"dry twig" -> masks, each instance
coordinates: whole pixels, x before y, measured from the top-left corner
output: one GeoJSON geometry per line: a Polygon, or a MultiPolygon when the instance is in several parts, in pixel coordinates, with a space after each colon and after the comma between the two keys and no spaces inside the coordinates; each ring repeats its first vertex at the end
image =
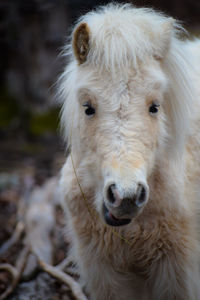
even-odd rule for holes
{"type": "Polygon", "coordinates": [[[12,278],[16,278],[16,277],[18,273],[17,269],[13,266],[7,263],[3,263],[1,264],[0,265],[0,270],[3,270],[9,272],[12,276],[12,278]]]}
{"type": "Polygon", "coordinates": [[[77,270],[76,265],[74,265],[73,261],[71,257],[72,256],[67,256],[66,258],[57,265],[56,264],[56,268],[57,268],[63,271],[64,269],[65,271],[65,272],[69,274],[74,277],[74,276],[79,277],[78,271],[77,270]]]}
{"type": "Polygon", "coordinates": [[[6,270],[10,272],[13,278],[13,280],[11,284],[5,292],[1,295],[0,296],[0,300],[6,299],[14,290],[16,286],[20,280],[23,272],[26,265],[28,254],[29,256],[30,251],[28,247],[25,247],[21,253],[17,261],[16,267],[14,267],[8,264],[4,264],[0,265],[0,269],[2,269],[6,270]]]}
{"type": "Polygon", "coordinates": [[[56,267],[61,270],[65,269],[65,267],[66,267],[71,264],[72,264],[72,262],[71,257],[68,256],[64,258],[56,267]]]}
{"type": "MultiPolygon", "coordinates": [[[[44,187],[35,189],[30,193],[28,193],[28,197],[21,198],[21,204],[18,213],[18,219],[23,221],[17,223],[15,230],[12,236],[0,249],[0,255],[9,250],[20,238],[26,227],[26,238],[24,241],[26,246],[18,258],[15,266],[8,264],[1,264],[0,269],[5,271],[12,275],[12,279],[11,284],[0,297],[0,300],[6,299],[14,290],[21,279],[26,266],[30,265],[24,276],[29,275],[31,268],[31,274],[37,268],[38,262],[41,269],[62,282],[67,285],[72,292],[73,296],[78,300],[88,300],[77,281],[72,277],[64,272],[63,269],[67,267],[67,269],[72,267],[72,262],[71,257],[66,257],[61,263],[56,266],[52,266],[52,258],[53,248],[51,238],[51,233],[54,227],[55,223],[54,209],[55,203],[52,198],[52,191],[55,187],[55,179],[48,182],[44,187]],[[30,263],[31,255],[37,259],[30,263]],[[24,201],[28,198],[28,202],[24,201]]],[[[69,273],[75,274],[74,269],[69,273]]]]}
{"type": "Polygon", "coordinates": [[[52,266],[47,263],[46,263],[43,261],[37,256],[40,267],[46,272],[50,274],[50,275],[66,284],[66,285],[70,287],[71,290],[74,297],[78,300],[87,300],[87,298],[82,291],[80,285],[70,276],[62,271],[57,267],[52,266]]]}
{"type": "Polygon", "coordinates": [[[21,221],[20,220],[17,224],[13,234],[12,235],[0,248],[0,256],[1,256],[10,249],[13,245],[17,243],[21,236],[24,231],[24,223],[21,221]]]}

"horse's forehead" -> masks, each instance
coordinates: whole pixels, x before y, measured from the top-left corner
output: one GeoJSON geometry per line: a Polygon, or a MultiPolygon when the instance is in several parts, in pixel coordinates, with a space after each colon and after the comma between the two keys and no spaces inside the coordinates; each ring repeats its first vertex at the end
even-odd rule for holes
{"type": "Polygon", "coordinates": [[[94,83],[91,87],[91,88],[95,88],[96,86],[97,95],[101,94],[102,97],[106,99],[108,97],[114,98],[127,99],[132,96],[136,96],[148,94],[149,86],[153,85],[153,80],[150,80],[150,78],[147,78],[146,82],[140,77],[135,76],[131,76],[128,78],[126,78],[122,76],[121,78],[115,78],[115,79],[107,77],[103,78],[97,80],[95,86],[94,83]]]}
{"type": "Polygon", "coordinates": [[[144,81],[158,81],[162,80],[162,73],[160,63],[153,59],[149,58],[142,63],[136,68],[130,64],[129,68],[126,67],[122,68],[116,68],[114,74],[112,71],[110,72],[103,68],[94,68],[93,65],[88,64],[88,66],[80,71],[80,79],[87,78],[93,82],[98,82],[104,85],[120,86],[121,88],[126,87],[130,88],[137,85],[144,84],[144,81]]]}
{"type": "Polygon", "coordinates": [[[106,102],[110,102],[111,99],[118,99],[118,101],[126,101],[131,98],[136,98],[139,96],[142,100],[148,95],[152,93],[161,92],[165,90],[166,86],[167,80],[158,63],[152,62],[147,65],[141,65],[141,67],[136,70],[132,68],[121,70],[113,76],[113,73],[106,72],[95,70],[89,68],[80,73],[79,82],[80,86],[85,86],[90,92],[90,90],[95,92],[91,94],[94,95],[98,98],[105,99],[106,102]]]}
{"type": "Polygon", "coordinates": [[[131,89],[132,90],[136,88],[137,86],[141,85],[141,81],[135,72],[120,72],[119,74],[115,74],[115,76],[112,75],[107,72],[91,72],[91,73],[87,71],[87,77],[85,77],[81,72],[80,77],[80,81],[78,78],[79,86],[78,84],[78,89],[84,89],[84,87],[89,90],[96,91],[98,95],[98,93],[104,94],[123,95],[129,93],[131,89]]]}

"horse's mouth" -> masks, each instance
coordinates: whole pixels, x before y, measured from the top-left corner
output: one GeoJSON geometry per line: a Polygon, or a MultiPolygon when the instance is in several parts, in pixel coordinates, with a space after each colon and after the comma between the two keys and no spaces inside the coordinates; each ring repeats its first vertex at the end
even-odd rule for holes
{"type": "Polygon", "coordinates": [[[104,218],[107,224],[111,226],[121,226],[129,224],[131,221],[131,219],[119,219],[112,215],[110,211],[109,211],[105,205],[104,203],[103,206],[103,212],[104,218]]]}

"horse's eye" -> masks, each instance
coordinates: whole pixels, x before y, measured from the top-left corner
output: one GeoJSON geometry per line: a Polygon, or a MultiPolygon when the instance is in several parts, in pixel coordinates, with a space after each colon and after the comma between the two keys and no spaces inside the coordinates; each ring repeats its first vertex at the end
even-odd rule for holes
{"type": "Polygon", "coordinates": [[[154,102],[150,105],[149,109],[149,113],[152,115],[153,115],[157,114],[159,110],[160,104],[156,102],[154,102]]]}
{"type": "Polygon", "coordinates": [[[94,106],[93,108],[91,104],[87,102],[88,103],[83,104],[84,107],[86,107],[85,112],[86,115],[91,116],[95,114],[95,110],[94,106]]]}

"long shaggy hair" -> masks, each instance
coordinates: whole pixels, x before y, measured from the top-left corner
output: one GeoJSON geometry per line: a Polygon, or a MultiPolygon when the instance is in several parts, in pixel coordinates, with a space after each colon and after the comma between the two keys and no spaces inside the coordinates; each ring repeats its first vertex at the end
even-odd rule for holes
{"type": "Polygon", "coordinates": [[[199,120],[200,73],[198,67],[200,60],[200,44],[198,40],[190,42],[182,38],[184,31],[179,23],[173,19],[147,8],[136,8],[131,5],[111,4],[88,13],[79,19],[72,33],[70,42],[64,50],[68,63],[59,81],[59,96],[63,102],[61,121],[65,139],[71,152],[63,168],[60,182],[72,243],[72,251],[78,264],[83,282],[92,299],[127,299],[168,300],[200,300],[199,282],[199,249],[198,226],[199,196],[198,177],[200,173],[199,145],[200,137],[198,128],[199,120]],[[132,218],[130,224],[114,228],[106,224],[101,208],[105,207],[113,221],[119,217],[118,211],[108,199],[115,197],[124,203],[129,196],[128,206],[138,196],[139,185],[146,197],[144,207],[132,218]],[[153,105],[154,109],[150,117],[142,108],[153,105]],[[114,184],[117,190],[110,196],[110,186],[114,184]],[[158,99],[160,108],[158,115],[156,105],[158,99]],[[84,111],[83,106],[94,110],[84,111]]]}

